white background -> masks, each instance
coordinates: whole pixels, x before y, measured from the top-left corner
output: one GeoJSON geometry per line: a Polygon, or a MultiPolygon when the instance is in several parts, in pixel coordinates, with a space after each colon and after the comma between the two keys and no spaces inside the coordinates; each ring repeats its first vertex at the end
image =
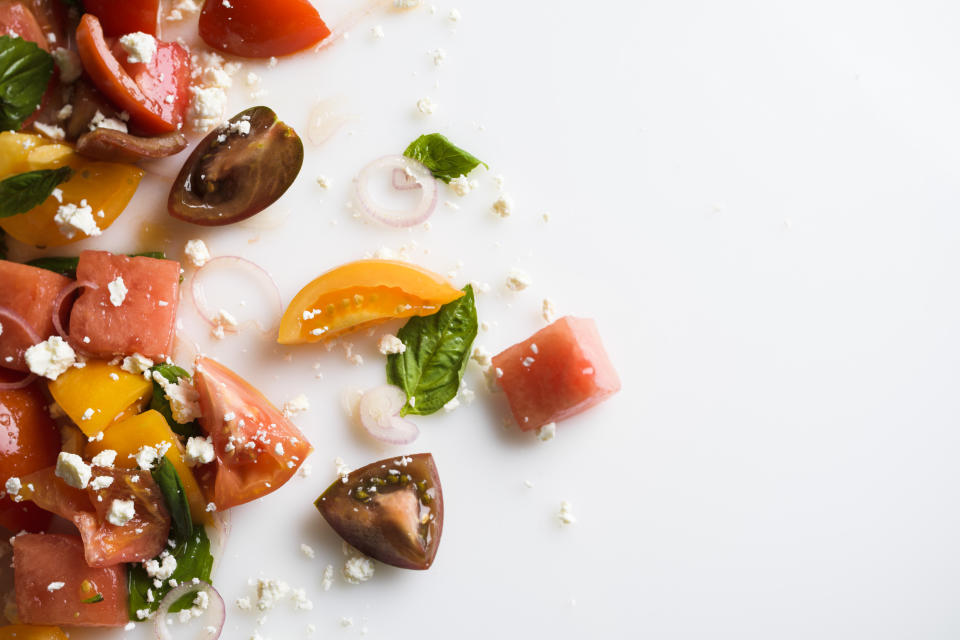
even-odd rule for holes
{"type": "MultiPolygon", "coordinates": [[[[215,254],[241,253],[274,273],[286,301],[313,276],[340,263],[415,241],[414,260],[443,273],[464,262],[454,281],[492,284],[479,303],[483,319],[496,324],[476,341],[496,352],[540,328],[540,300],[552,297],[561,312],[596,318],[624,386],[609,402],[560,426],[555,440],[545,444],[501,426],[504,399],[484,393],[455,413],[417,419],[424,434],[411,448],[380,448],[351,426],[339,405],[342,391],[383,382],[383,361],[370,337],[354,338],[363,366],[347,364],[342,348],[279,348],[248,334],[210,343],[185,303],[184,322],[204,348],[260,386],[276,403],[305,392],[313,407],[297,420],[314,443],[314,474],[234,513],[234,532],[215,580],[227,601],[252,593],[246,578],[263,574],[306,589],[315,606],[308,614],[279,605],[258,630],[264,638],[322,637],[417,638],[646,638],[657,639],[956,638],[960,632],[958,419],[958,168],[960,164],[960,5],[947,1],[759,0],[538,2],[456,0],[463,19],[454,25],[446,17],[453,5],[366,17],[332,49],[283,60],[275,70],[254,64],[269,94],[254,101],[238,76],[230,110],[266,102],[305,136],[309,111],[318,99],[334,99],[350,121],[322,147],[309,144],[300,180],[258,224],[201,231],[165,218],[165,180],[146,182],[123,220],[94,244],[118,250],[166,248],[175,257],[188,237],[203,237],[215,254]],[[356,467],[388,455],[425,450],[435,453],[446,495],[446,524],[437,562],[422,574],[378,565],[373,581],[320,590],[322,567],[344,564],[339,542],[310,504],[334,477],[334,456],[356,467]],[[459,212],[440,205],[428,230],[393,231],[362,224],[346,208],[352,178],[363,165],[429,131],[440,131],[490,164],[477,192],[457,201],[459,212]],[[504,222],[489,213],[499,173],[517,206],[504,222]],[[529,271],[535,285],[518,295],[504,290],[503,279],[514,265],[529,271]],[[578,523],[561,528],[555,515],[562,499],[571,500],[578,523]],[[433,117],[418,115],[414,103],[427,95],[439,106],[433,117]],[[449,54],[439,68],[426,53],[437,46],[449,54]],[[302,541],[317,549],[314,561],[299,554],[302,541]],[[322,173],[333,185],[324,191],[313,180],[322,173]],[[369,30],[378,23],[386,36],[376,41],[369,30]]],[[[231,605],[224,638],[249,638],[257,622],[231,605]]],[[[346,4],[316,3],[333,25],[346,4]]],[[[482,377],[471,367],[467,382],[480,393],[482,377]]],[[[227,301],[254,294],[229,291],[227,301]]]]}

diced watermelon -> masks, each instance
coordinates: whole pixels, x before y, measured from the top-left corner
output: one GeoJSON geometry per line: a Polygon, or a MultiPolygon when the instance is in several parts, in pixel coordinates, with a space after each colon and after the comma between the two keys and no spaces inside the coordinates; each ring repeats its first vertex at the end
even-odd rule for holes
{"type": "MultiPolygon", "coordinates": [[[[41,341],[55,334],[53,319],[54,304],[60,292],[73,281],[65,277],[47,270],[8,261],[0,260],[0,308],[20,316],[39,336],[41,341]]],[[[24,351],[34,344],[24,331],[4,316],[0,316],[3,329],[0,335],[0,366],[21,371],[28,371],[24,358],[24,351]]]]}
{"type": "Polygon", "coordinates": [[[90,568],[85,562],[82,542],[79,537],[59,534],[24,534],[14,538],[14,583],[19,620],[27,624],[119,627],[127,624],[127,571],[125,565],[102,568],[90,568]],[[97,602],[82,602],[96,598],[98,593],[103,599],[97,602]]]}
{"type": "Polygon", "coordinates": [[[171,353],[179,295],[180,266],[178,262],[144,257],[128,257],[100,251],[85,251],[80,255],[77,273],[78,282],[91,284],[79,297],[73,307],[70,318],[70,340],[74,347],[96,356],[105,357],[138,353],[154,360],[163,359],[171,353]],[[109,285],[120,277],[127,292],[119,306],[112,303],[109,285]]]}
{"type": "Polygon", "coordinates": [[[579,413],[597,404],[620,389],[620,380],[603,346],[594,320],[569,317],[561,318],[524,341],[508,348],[492,359],[493,366],[499,369],[497,381],[507,396],[514,418],[522,430],[532,430],[551,422],[556,422],[579,413]]]}

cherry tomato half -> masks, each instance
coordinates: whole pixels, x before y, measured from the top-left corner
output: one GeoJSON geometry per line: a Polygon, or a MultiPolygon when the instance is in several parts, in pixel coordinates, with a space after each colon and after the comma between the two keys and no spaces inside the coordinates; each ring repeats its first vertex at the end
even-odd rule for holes
{"type": "Polygon", "coordinates": [[[96,16],[100,21],[105,35],[109,37],[116,37],[135,32],[141,32],[156,36],[160,4],[159,0],[84,0],[84,7],[86,11],[96,16]]]}
{"type": "Polygon", "coordinates": [[[252,58],[263,58],[288,55],[314,45],[330,35],[330,30],[308,0],[206,0],[199,21],[199,32],[202,39],[213,48],[238,56],[252,58]]]}

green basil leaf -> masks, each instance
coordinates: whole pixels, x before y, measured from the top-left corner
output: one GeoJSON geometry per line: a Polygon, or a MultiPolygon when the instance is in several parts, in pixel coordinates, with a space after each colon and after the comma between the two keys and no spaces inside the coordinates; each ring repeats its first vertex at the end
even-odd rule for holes
{"type": "Polygon", "coordinates": [[[151,472],[154,480],[158,485],[165,498],[172,522],[171,530],[172,538],[177,541],[189,539],[193,532],[193,526],[190,509],[180,477],[173,465],[165,456],[154,468],[151,472]]]}
{"type": "Polygon", "coordinates": [[[95,595],[85,599],[82,599],[81,602],[85,604],[92,604],[101,602],[104,600],[104,596],[100,593],[95,594],[95,595]]]}
{"type": "MultiPolygon", "coordinates": [[[[179,435],[185,437],[199,436],[203,434],[202,430],[196,421],[184,424],[177,422],[173,417],[169,402],[161,385],[153,381],[153,394],[149,408],[160,412],[165,418],[173,431],[179,435]]],[[[159,373],[170,383],[174,383],[183,378],[190,379],[190,374],[182,368],[175,365],[165,363],[156,365],[150,370],[159,373]]]]}
{"type": "MultiPolygon", "coordinates": [[[[79,257],[62,256],[64,257],[44,257],[31,260],[26,263],[27,265],[48,270],[75,279],[79,260],[79,257]]],[[[127,254],[131,257],[148,257],[160,259],[165,259],[165,253],[153,251],[133,254],[127,254]]]]}
{"type": "Polygon", "coordinates": [[[412,317],[397,335],[406,347],[405,353],[389,355],[387,365],[387,378],[390,383],[398,386],[406,392],[408,402],[400,414],[428,415],[436,412],[457,395],[465,368],[469,360],[472,345],[479,329],[473,289],[468,285],[463,289],[466,295],[443,306],[438,313],[425,317],[412,317]]]}
{"type": "Polygon", "coordinates": [[[0,130],[18,130],[23,122],[37,109],[46,90],[53,71],[53,57],[34,43],[15,36],[0,36],[0,130]]]}
{"type": "Polygon", "coordinates": [[[444,136],[438,133],[422,135],[410,144],[403,154],[422,163],[430,170],[434,177],[447,183],[462,175],[467,175],[480,164],[487,165],[468,152],[456,146],[444,136]]]}
{"type": "Polygon", "coordinates": [[[43,203],[58,185],[69,179],[74,171],[69,167],[61,167],[57,169],[44,169],[17,174],[0,181],[0,219],[24,213],[43,203]]]}
{"type": "MultiPolygon", "coordinates": [[[[209,583],[213,564],[213,557],[210,551],[210,542],[205,530],[201,525],[194,529],[194,534],[183,542],[179,541],[171,553],[177,561],[177,567],[170,578],[180,583],[188,582],[195,578],[209,583]]],[[[128,615],[132,621],[141,621],[137,615],[138,610],[156,611],[162,599],[172,588],[167,579],[157,588],[140,563],[130,566],[128,581],[129,604],[128,615]],[[147,596],[149,592],[152,596],[152,600],[147,596]]],[[[194,596],[187,593],[171,607],[170,612],[176,612],[191,607],[194,596]]]]}

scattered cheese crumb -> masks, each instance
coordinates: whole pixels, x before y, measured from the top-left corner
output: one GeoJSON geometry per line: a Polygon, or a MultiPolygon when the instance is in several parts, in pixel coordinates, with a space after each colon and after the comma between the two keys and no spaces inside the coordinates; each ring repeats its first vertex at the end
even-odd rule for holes
{"type": "Polygon", "coordinates": [[[145,471],[150,471],[153,467],[159,455],[159,454],[156,448],[148,445],[143,445],[133,456],[139,468],[145,471]]]}
{"type": "Polygon", "coordinates": [[[173,419],[183,425],[201,417],[201,410],[199,402],[199,395],[196,389],[189,379],[181,378],[175,383],[170,382],[158,372],[153,372],[153,379],[162,389],[170,404],[173,419]]]}
{"type": "Polygon", "coordinates": [[[76,363],[76,355],[73,349],[60,336],[53,336],[45,341],[29,347],[25,353],[25,361],[31,372],[39,376],[45,377],[51,380],[55,380],[76,363]]]}
{"type": "Polygon", "coordinates": [[[455,397],[452,399],[443,406],[444,412],[449,413],[455,410],[460,406],[460,401],[455,397]]]}
{"type": "Polygon", "coordinates": [[[447,54],[445,50],[439,47],[434,49],[427,52],[432,58],[434,65],[440,67],[446,58],[447,54]]]}
{"type": "Polygon", "coordinates": [[[550,422],[538,428],[536,431],[537,436],[540,441],[545,442],[554,439],[556,432],[556,422],[550,422]]]}
{"type": "Polygon", "coordinates": [[[109,523],[119,527],[124,525],[135,517],[134,500],[124,500],[114,499],[112,502],[106,518],[109,523]]]}
{"type": "Polygon", "coordinates": [[[462,17],[460,11],[454,8],[450,10],[448,17],[449,21],[455,23],[460,21],[462,17]]]}
{"type": "Polygon", "coordinates": [[[377,25],[371,28],[371,34],[374,39],[380,39],[384,38],[384,31],[382,25],[377,25]]]}
{"type": "Polygon", "coordinates": [[[321,586],[324,591],[329,591],[333,584],[334,568],[332,565],[327,565],[324,570],[322,574],[321,582],[321,586]]]}
{"type": "Polygon", "coordinates": [[[47,586],[47,592],[53,592],[57,591],[61,589],[65,586],[65,582],[59,581],[50,582],[47,586]]]}
{"type": "Polygon", "coordinates": [[[161,553],[158,559],[151,559],[141,563],[148,576],[156,580],[164,581],[170,579],[177,567],[177,559],[166,550],[161,553]]]}
{"type": "Polygon", "coordinates": [[[475,180],[469,180],[466,175],[462,175],[453,179],[449,183],[450,188],[459,196],[462,197],[467,195],[478,186],[478,182],[475,180]]]}
{"type": "Polygon", "coordinates": [[[5,489],[8,495],[14,497],[18,496],[19,493],[22,488],[21,480],[17,477],[11,477],[6,481],[5,485],[5,489]]]}
{"type": "Polygon", "coordinates": [[[123,303],[126,297],[128,290],[121,276],[119,276],[108,284],[108,289],[110,296],[110,302],[115,307],[120,307],[123,303]]]}
{"type": "Polygon", "coordinates": [[[57,141],[62,141],[65,137],[65,132],[61,127],[48,125],[40,122],[34,122],[33,127],[38,131],[52,140],[57,141]]]}
{"type": "Polygon", "coordinates": [[[54,220],[61,234],[68,240],[73,239],[78,231],[83,233],[90,237],[100,236],[102,232],[97,225],[92,209],[84,198],[79,205],[71,203],[63,204],[58,207],[54,220]]]}
{"type": "Polygon", "coordinates": [[[91,460],[91,465],[95,466],[108,467],[106,468],[112,467],[117,455],[117,451],[110,449],[106,449],[95,455],[91,460]]]}
{"type": "Polygon", "coordinates": [[[421,113],[425,115],[430,115],[436,112],[437,105],[428,97],[423,97],[418,100],[416,104],[417,110],[421,113]]]}
{"type": "Polygon", "coordinates": [[[575,524],[576,519],[572,512],[572,506],[570,502],[566,501],[562,501],[558,515],[560,522],[565,525],[575,524]]]}
{"type": "Polygon", "coordinates": [[[514,203],[510,196],[502,193],[492,205],[491,208],[494,214],[501,218],[508,218],[513,212],[514,203]]]}
{"type": "Polygon", "coordinates": [[[315,553],[314,549],[306,544],[304,543],[300,545],[300,550],[306,557],[311,559],[315,558],[315,553]]]}
{"type": "Polygon", "coordinates": [[[512,268],[510,271],[506,280],[506,286],[513,291],[521,291],[532,285],[532,280],[528,274],[522,270],[517,268],[512,268]]]}
{"type": "Polygon", "coordinates": [[[285,402],[283,406],[283,412],[284,416],[288,417],[306,412],[310,406],[308,398],[304,394],[300,394],[285,402]]]}
{"type": "Polygon", "coordinates": [[[119,42],[128,55],[127,60],[128,63],[141,63],[146,64],[151,62],[157,50],[157,44],[155,38],[147,33],[139,32],[133,32],[120,37],[119,42]]]}
{"type": "Polygon", "coordinates": [[[129,132],[126,123],[121,120],[106,117],[103,113],[97,110],[88,124],[88,130],[93,131],[100,128],[116,130],[125,133],[129,132]]]}
{"type": "Polygon", "coordinates": [[[151,369],[155,363],[150,359],[145,357],[140,354],[133,354],[135,355],[125,357],[121,365],[121,370],[137,375],[144,375],[148,376],[151,369]]]}
{"type": "Polygon", "coordinates": [[[396,336],[392,334],[385,334],[379,339],[378,348],[381,354],[387,355],[390,354],[403,354],[406,350],[406,345],[396,336]]]}
{"type": "Polygon", "coordinates": [[[77,53],[70,49],[60,47],[55,49],[51,53],[52,57],[60,72],[60,78],[61,82],[68,84],[77,80],[82,74],[83,69],[82,64],[77,53]]]}
{"type": "Polygon", "coordinates": [[[556,317],[557,311],[554,302],[548,298],[542,300],[541,315],[544,321],[548,323],[552,323],[556,317]]]}
{"type": "Polygon", "coordinates": [[[110,476],[99,476],[94,478],[90,483],[90,488],[97,491],[110,487],[114,483],[114,478],[110,476]]]}
{"type": "Polygon", "coordinates": [[[196,466],[209,463],[213,461],[215,456],[214,446],[210,437],[190,437],[187,441],[185,452],[184,460],[188,466],[196,466]]]}
{"type": "Polygon", "coordinates": [[[187,242],[185,246],[184,251],[191,265],[197,268],[201,268],[210,260],[211,256],[207,246],[202,239],[192,239],[187,242]]]}
{"type": "Polygon", "coordinates": [[[227,98],[225,90],[221,87],[213,86],[205,87],[193,85],[189,88],[192,95],[188,115],[192,128],[200,132],[205,132],[221,121],[226,106],[227,98]]]}
{"type": "Polygon", "coordinates": [[[353,556],[348,558],[343,568],[343,576],[350,584],[358,584],[367,581],[373,577],[375,569],[373,561],[369,558],[365,556],[353,556]]]}

